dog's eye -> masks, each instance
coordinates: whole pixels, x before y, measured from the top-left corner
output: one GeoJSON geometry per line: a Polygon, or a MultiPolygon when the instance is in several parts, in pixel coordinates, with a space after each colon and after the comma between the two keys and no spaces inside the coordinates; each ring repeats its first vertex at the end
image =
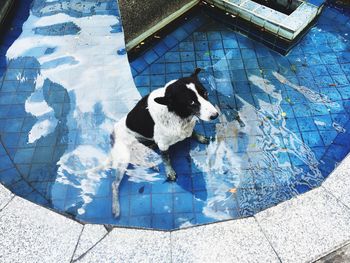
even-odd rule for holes
{"type": "Polygon", "coordinates": [[[204,94],[204,98],[208,98],[208,92],[205,92],[204,94]]]}
{"type": "Polygon", "coordinates": [[[195,101],[191,101],[190,105],[194,105],[195,103],[195,101]]]}

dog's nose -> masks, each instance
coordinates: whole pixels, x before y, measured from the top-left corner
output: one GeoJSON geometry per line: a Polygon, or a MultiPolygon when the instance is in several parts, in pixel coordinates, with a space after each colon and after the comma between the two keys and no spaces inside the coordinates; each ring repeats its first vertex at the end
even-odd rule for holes
{"type": "Polygon", "coordinates": [[[220,114],[216,113],[215,114],[210,116],[211,121],[212,120],[216,119],[219,115],[220,114]]]}

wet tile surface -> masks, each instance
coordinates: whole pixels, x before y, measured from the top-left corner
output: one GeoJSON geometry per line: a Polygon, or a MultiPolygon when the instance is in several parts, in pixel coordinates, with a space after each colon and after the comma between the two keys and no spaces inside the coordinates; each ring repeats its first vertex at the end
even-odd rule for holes
{"type": "Polygon", "coordinates": [[[0,73],[1,79],[0,102],[0,181],[13,192],[30,200],[74,216],[85,222],[162,229],[171,229],[248,216],[305,192],[319,185],[350,150],[349,131],[350,89],[349,17],[332,8],[325,9],[317,24],[287,56],[282,56],[215,21],[203,14],[199,14],[185,23],[130,64],[136,87],[133,82],[124,48],[123,37],[118,8],[115,1],[96,2],[87,0],[83,6],[77,1],[62,1],[62,5],[35,0],[28,15],[31,1],[21,1],[17,15],[0,48],[0,73]],[[164,167],[160,163],[157,169],[143,169],[130,165],[121,183],[119,199],[121,210],[120,218],[115,219],[112,213],[112,195],[111,184],[115,177],[114,169],[106,169],[97,174],[88,172],[106,160],[110,149],[110,135],[114,126],[135,104],[141,97],[171,80],[190,75],[196,67],[202,67],[201,80],[209,92],[209,100],[220,108],[221,116],[217,121],[210,123],[197,123],[196,130],[215,139],[209,146],[200,145],[189,139],[172,147],[171,152],[173,165],[179,176],[176,183],[165,182],[164,167]]]}

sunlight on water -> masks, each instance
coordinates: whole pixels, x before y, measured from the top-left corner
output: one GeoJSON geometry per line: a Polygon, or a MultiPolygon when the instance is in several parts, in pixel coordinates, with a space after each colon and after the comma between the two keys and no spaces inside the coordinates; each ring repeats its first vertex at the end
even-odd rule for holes
{"type": "Polygon", "coordinates": [[[69,0],[33,0],[27,22],[21,19],[22,30],[15,29],[18,38],[14,40],[12,29],[8,36],[9,47],[4,49],[3,61],[7,67],[2,81],[0,106],[2,143],[18,169],[21,182],[13,182],[13,168],[1,170],[0,180],[12,179],[7,186],[16,193],[31,200],[72,215],[84,222],[163,229],[175,229],[222,220],[248,216],[318,186],[349,150],[343,141],[347,141],[349,129],[349,66],[347,17],[338,17],[335,23],[322,14],[317,25],[309,31],[288,55],[282,56],[201,13],[185,21],[184,25],[152,47],[129,64],[117,1],[69,0]],[[197,121],[196,131],[212,138],[208,145],[201,144],[189,138],[171,147],[170,151],[172,164],[177,174],[176,182],[167,181],[159,151],[141,144],[125,126],[125,116],[143,96],[172,80],[190,75],[197,66],[202,68],[200,79],[207,88],[210,100],[221,114],[216,120],[208,122],[197,121]],[[317,42],[324,43],[316,49],[317,42]],[[28,181],[28,188],[22,187],[28,181]]]}
{"type": "MultiPolygon", "coordinates": [[[[321,182],[323,178],[318,168],[319,163],[311,149],[296,135],[286,127],[287,118],[283,115],[283,110],[281,106],[282,96],[272,83],[258,76],[250,75],[249,81],[266,93],[273,99],[272,104],[259,99],[259,110],[236,94],[235,98],[243,105],[237,110],[241,120],[227,121],[227,112],[221,112],[216,128],[215,139],[206,149],[202,150],[198,147],[191,151],[191,157],[196,166],[206,173],[205,179],[209,188],[214,188],[202,213],[217,219],[229,218],[229,210],[231,205],[230,194],[231,189],[252,187],[249,174],[268,178],[270,173],[275,172],[275,181],[266,179],[265,187],[273,187],[277,185],[289,185],[297,175],[303,176],[305,170],[293,167],[287,155],[296,157],[309,168],[308,180],[321,182]],[[214,210],[218,205],[227,207],[227,212],[218,212],[214,210]],[[248,124],[242,127],[241,122],[248,124]]],[[[309,99],[317,103],[322,102],[331,103],[326,97],[311,91],[305,87],[300,87],[291,83],[279,73],[273,72],[277,79],[299,91],[309,99]]],[[[208,76],[208,81],[212,88],[217,81],[213,76],[208,76]]]]}
{"type": "MultiPolygon", "coordinates": [[[[104,162],[108,157],[109,136],[115,122],[131,109],[140,96],[133,82],[128,62],[125,56],[118,55],[117,50],[124,47],[124,41],[123,32],[113,33],[112,27],[121,23],[116,15],[93,15],[86,17],[74,17],[63,13],[51,14],[55,10],[59,11],[71,8],[67,3],[49,5],[40,9],[40,13],[49,15],[38,17],[32,12],[23,26],[23,32],[6,53],[7,59],[12,60],[27,56],[36,58],[41,65],[40,73],[36,76],[35,90],[26,102],[26,111],[36,117],[36,121],[29,134],[28,143],[33,143],[53,132],[59,123],[52,108],[45,101],[43,94],[43,84],[48,80],[63,86],[69,94],[69,99],[74,107],[68,114],[68,136],[72,141],[58,163],[59,167],[57,179],[57,185],[53,185],[53,193],[56,188],[60,188],[62,183],[71,185],[78,189],[85,206],[89,202],[99,186],[100,180],[108,175],[104,173],[98,174],[81,172],[104,162]],[[69,23],[80,32],[65,32],[56,36],[49,34],[45,36],[45,30],[69,23]],[[115,100],[119,100],[116,108],[115,100]],[[81,144],[76,146],[75,142],[81,144]],[[102,120],[98,120],[102,116],[102,120]]],[[[93,6],[97,3],[84,3],[93,6]]]]}

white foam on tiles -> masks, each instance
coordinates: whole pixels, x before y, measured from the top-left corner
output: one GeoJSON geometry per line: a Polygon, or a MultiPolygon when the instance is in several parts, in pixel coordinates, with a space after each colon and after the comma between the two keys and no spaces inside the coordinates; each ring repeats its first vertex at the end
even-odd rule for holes
{"type": "MultiPolygon", "coordinates": [[[[8,60],[13,60],[24,56],[33,57],[38,60],[41,66],[40,73],[35,80],[35,90],[25,103],[25,108],[27,112],[36,117],[36,121],[29,134],[28,143],[32,143],[53,132],[59,123],[55,116],[54,111],[45,100],[43,94],[43,84],[45,80],[49,80],[62,86],[70,97],[71,109],[67,116],[68,138],[75,138],[82,144],[90,144],[96,130],[99,131],[100,144],[88,145],[89,149],[71,144],[61,158],[59,162],[65,171],[58,174],[56,185],[63,182],[73,184],[66,171],[82,169],[90,164],[102,161],[108,157],[109,135],[112,131],[113,126],[124,114],[130,110],[141,97],[134,84],[126,54],[118,56],[117,51],[125,47],[123,32],[112,33],[112,26],[121,24],[120,18],[113,15],[95,15],[87,17],[73,17],[63,13],[50,15],[53,10],[69,9],[65,3],[49,3],[39,11],[46,16],[38,17],[31,12],[28,19],[24,24],[22,33],[9,49],[6,55],[8,60]],[[64,23],[72,23],[80,30],[78,34],[52,35],[45,35],[35,34],[35,28],[53,26],[64,23]],[[99,123],[94,121],[96,104],[104,116],[104,120],[99,123]],[[53,51],[49,53],[45,52],[49,47],[53,51]]],[[[98,177],[86,177],[77,187],[81,188],[82,199],[86,202],[90,202],[89,195],[97,191],[102,176],[98,177]]],[[[96,3],[86,3],[82,9],[86,9],[88,4],[95,7],[96,3]]],[[[80,8],[77,4],[74,9],[80,8]]]]}

